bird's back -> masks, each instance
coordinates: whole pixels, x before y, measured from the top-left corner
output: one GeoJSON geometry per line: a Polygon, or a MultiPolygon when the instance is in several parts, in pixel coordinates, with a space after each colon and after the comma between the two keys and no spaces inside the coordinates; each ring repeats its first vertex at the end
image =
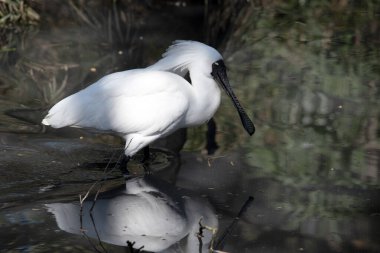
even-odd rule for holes
{"type": "Polygon", "coordinates": [[[172,73],[161,71],[138,69],[110,74],[104,77],[95,83],[84,89],[62,100],[52,107],[48,114],[43,121],[43,124],[58,128],[67,126],[91,128],[106,131],[112,131],[124,134],[137,132],[150,134],[162,132],[171,127],[174,123],[178,124],[185,115],[189,105],[189,99],[191,96],[190,85],[181,77],[172,73]]]}

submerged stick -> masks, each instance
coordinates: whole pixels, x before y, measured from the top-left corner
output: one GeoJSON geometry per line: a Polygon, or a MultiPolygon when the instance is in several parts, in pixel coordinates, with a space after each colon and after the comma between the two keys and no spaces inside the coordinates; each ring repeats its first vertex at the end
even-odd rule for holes
{"type": "Polygon", "coordinates": [[[199,231],[194,235],[198,238],[199,244],[199,249],[198,247],[199,253],[202,253],[203,242],[202,239],[204,237],[203,233],[204,229],[208,230],[209,231],[212,233],[212,238],[210,242],[210,248],[209,246],[210,252],[214,252],[213,247],[213,246],[217,231],[217,229],[209,226],[205,225],[202,224],[203,217],[201,217],[198,224],[199,224],[199,231]]]}
{"type": "MultiPolygon", "coordinates": [[[[100,185],[94,197],[92,205],[89,210],[90,218],[98,239],[100,247],[102,248],[104,252],[108,252],[103,245],[100,239],[100,238],[95,222],[94,218],[92,213],[96,203],[96,201],[101,190],[106,180],[107,175],[112,172],[115,168],[114,166],[111,170],[108,170],[112,160],[116,152],[113,152],[111,157],[109,161],[103,171],[104,177],[103,179],[100,179],[93,183],[84,196],[80,195],[79,194],[80,210],[80,230],[85,237],[86,237],[90,244],[94,249],[97,252],[101,253],[101,251],[97,249],[96,245],[94,245],[86,233],[86,229],[84,228],[83,227],[83,204],[90,194],[92,190],[96,185],[100,184],[100,185]]],[[[121,157],[121,154],[118,159],[119,161],[121,157]]]]}
{"type": "Polygon", "coordinates": [[[250,204],[253,202],[254,198],[253,196],[249,196],[249,197],[241,208],[239,212],[234,218],[231,223],[226,229],[216,244],[215,248],[218,249],[218,248],[223,249],[224,243],[226,238],[231,232],[233,228],[239,220],[241,217],[247,210],[250,204]]]}

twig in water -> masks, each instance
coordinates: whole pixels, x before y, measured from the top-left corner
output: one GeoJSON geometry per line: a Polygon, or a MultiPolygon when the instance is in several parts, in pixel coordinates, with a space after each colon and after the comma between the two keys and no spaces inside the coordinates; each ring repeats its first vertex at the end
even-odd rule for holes
{"type": "Polygon", "coordinates": [[[203,234],[203,230],[205,229],[205,225],[204,227],[201,222],[203,218],[202,216],[199,221],[199,230],[197,234],[196,232],[197,239],[198,237],[199,245],[199,252],[202,253],[202,248],[203,244],[202,239],[204,237],[203,234]]]}
{"type": "MultiPolygon", "coordinates": [[[[114,156],[116,152],[113,152],[112,155],[103,172],[104,176],[103,179],[100,179],[93,183],[89,189],[83,198],[82,195],[79,195],[80,209],[80,230],[82,233],[88,240],[92,246],[95,250],[95,251],[100,252],[97,248],[91,241],[87,235],[86,233],[86,229],[83,228],[83,204],[88,197],[94,187],[100,183],[100,185],[96,193],[91,207],[89,211],[92,224],[96,233],[98,241],[100,246],[104,251],[105,252],[107,252],[100,239],[99,233],[98,233],[94,218],[92,212],[99,194],[106,180],[107,175],[112,172],[115,168],[114,166],[111,170],[108,170],[109,167],[114,156]]],[[[118,159],[119,160],[121,159],[122,155],[123,154],[121,154],[118,159]]]]}
{"type": "Polygon", "coordinates": [[[226,238],[231,232],[233,228],[247,209],[248,209],[249,205],[253,202],[254,198],[253,196],[249,196],[249,197],[241,208],[238,214],[234,218],[230,225],[228,226],[216,244],[216,248],[218,248],[223,249],[225,240],[226,238]]]}
{"type": "Polygon", "coordinates": [[[209,247],[210,252],[215,252],[213,249],[213,244],[216,236],[217,230],[218,229],[205,225],[202,224],[203,217],[201,217],[199,221],[199,230],[197,234],[196,232],[197,239],[198,237],[199,245],[199,252],[202,253],[202,248],[203,244],[202,239],[204,237],[203,235],[203,231],[204,229],[208,230],[212,232],[212,238],[210,243],[210,247],[209,247]]]}
{"type": "Polygon", "coordinates": [[[100,247],[104,250],[104,252],[108,253],[106,252],[108,252],[103,245],[98,232],[97,227],[95,223],[95,220],[93,216],[92,209],[90,212],[90,216],[92,224],[94,228],[100,247]]]}
{"type": "Polygon", "coordinates": [[[133,242],[127,241],[127,245],[130,253],[137,253],[141,252],[141,250],[145,247],[143,246],[139,247],[141,248],[135,249],[133,247],[135,243],[136,242],[133,242]]]}
{"type": "Polygon", "coordinates": [[[217,159],[225,157],[226,156],[209,156],[207,159],[208,166],[211,167],[212,163],[215,159],[217,159]]]}
{"type": "MultiPolygon", "coordinates": [[[[95,196],[94,201],[95,202],[102,187],[104,183],[105,180],[106,182],[106,176],[110,173],[116,168],[114,166],[111,170],[107,171],[112,160],[114,156],[115,152],[113,152],[111,157],[106,166],[103,172],[104,176],[103,179],[98,180],[94,183],[91,186],[83,198],[81,197],[83,196],[79,195],[80,200],[80,204],[81,208],[83,207],[83,203],[88,197],[93,188],[100,183],[102,183],[101,184],[95,196]]],[[[123,152],[119,157],[117,162],[116,164],[118,163],[121,158],[123,154],[123,152]]],[[[95,204],[93,203],[91,210],[92,210],[95,204]]]]}

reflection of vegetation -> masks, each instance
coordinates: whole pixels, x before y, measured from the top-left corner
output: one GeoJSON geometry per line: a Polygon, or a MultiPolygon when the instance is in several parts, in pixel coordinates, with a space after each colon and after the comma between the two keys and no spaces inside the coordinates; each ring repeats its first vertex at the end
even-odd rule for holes
{"type": "MultiPolygon", "coordinates": [[[[258,129],[256,135],[249,139],[251,152],[248,158],[249,163],[260,167],[263,175],[273,175],[285,183],[306,185],[318,183],[345,185],[378,184],[378,172],[369,166],[377,166],[379,158],[369,163],[367,151],[380,149],[378,133],[380,85],[379,74],[380,42],[380,26],[376,17],[380,10],[380,5],[375,1],[356,3],[345,1],[292,1],[282,2],[276,1],[259,5],[250,5],[245,13],[240,18],[241,22],[228,42],[226,48],[226,61],[231,70],[233,83],[239,85],[239,94],[245,105],[252,104],[258,129]]],[[[238,136],[242,136],[238,120],[230,121],[236,115],[227,103],[223,103],[222,110],[225,114],[219,114],[216,121],[223,122],[223,131],[228,133],[230,140],[221,140],[229,143],[238,136]]]]}
{"type": "Polygon", "coordinates": [[[38,13],[26,3],[21,0],[0,0],[0,64],[9,62],[11,57],[13,53],[16,49],[20,39],[20,34],[23,34],[25,30],[30,30],[32,26],[37,24],[40,18],[38,13]]]}
{"type": "MultiPolygon", "coordinates": [[[[36,3],[36,7],[40,14],[43,21],[38,28],[42,30],[32,33],[27,29],[23,29],[19,26],[23,24],[24,16],[20,14],[20,22],[12,24],[24,32],[17,34],[6,32],[8,39],[7,48],[11,48],[10,52],[0,52],[0,62],[2,66],[0,70],[0,93],[9,99],[28,105],[46,106],[55,102],[73,91],[105,74],[105,72],[96,70],[105,68],[107,72],[115,71],[124,65],[126,58],[135,64],[134,59],[139,59],[139,50],[134,51],[138,46],[135,30],[131,23],[133,6],[127,9],[121,1],[113,1],[107,4],[97,1],[57,1],[48,4],[36,3]],[[50,29],[48,39],[45,34],[46,29],[50,29]],[[60,15],[59,21],[51,17],[60,15]],[[52,29],[58,26],[61,29],[52,29]],[[89,4],[92,8],[87,8],[89,4]]],[[[10,5],[9,9],[14,11],[17,2],[26,12],[35,13],[30,11],[23,1],[4,1],[10,5]]]]}
{"type": "Polygon", "coordinates": [[[254,224],[248,222],[242,226],[242,234],[245,240],[258,242],[279,237],[284,244],[278,251],[291,252],[305,250],[298,245],[305,245],[305,238],[310,237],[314,241],[306,246],[309,252],[328,252],[315,243],[318,238],[329,244],[331,251],[341,252],[356,251],[356,245],[350,247],[354,250],[344,250],[345,244],[367,238],[363,248],[379,250],[375,233],[376,225],[368,214],[372,212],[378,213],[376,197],[380,183],[380,145],[379,141],[380,117],[380,46],[380,25],[379,21],[380,3],[376,1],[357,2],[349,1],[292,1],[255,1],[240,15],[232,36],[227,39],[224,55],[232,83],[237,90],[237,94],[250,113],[255,113],[253,118],[258,127],[255,135],[249,138],[244,132],[233,108],[227,99],[222,104],[216,119],[220,131],[219,140],[220,147],[230,147],[239,143],[246,143],[247,155],[245,159],[251,168],[244,174],[246,178],[253,178],[248,189],[260,187],[260,191],[254,197],[262,195],[265,208],[257,212],[251,219],[254,224]],[[288,239],[283,231],[290,231],[288,239]],[[368,210],[368,205],[373,205],[372,210],[368,210]],[[277,229],[282,232],[276,236],[277,229]]]}
{"type": "Polygon", "coordinates": [[[0,0],[0,28],[5,28],[13,27],[17,24],[21,24],[26,25],[35,24],[39,19],[39,14],[35,11],[22,0],[0,0]]]}

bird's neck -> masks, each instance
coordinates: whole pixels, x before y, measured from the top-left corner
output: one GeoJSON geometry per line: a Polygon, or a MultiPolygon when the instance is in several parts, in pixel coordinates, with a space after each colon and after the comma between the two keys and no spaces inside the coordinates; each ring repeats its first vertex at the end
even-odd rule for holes
{"type": "Polygon", "coordinates": [[[188,123],[196,125],[201,124],[209,120],[213,116],[220,104],[221,93],[217,83],[215,81],[210,74],[201,69],[197,69],[197,67],[193,67],[195,68],[189,69],[193,93],[191,107],[188,114],[188,123]]]}

